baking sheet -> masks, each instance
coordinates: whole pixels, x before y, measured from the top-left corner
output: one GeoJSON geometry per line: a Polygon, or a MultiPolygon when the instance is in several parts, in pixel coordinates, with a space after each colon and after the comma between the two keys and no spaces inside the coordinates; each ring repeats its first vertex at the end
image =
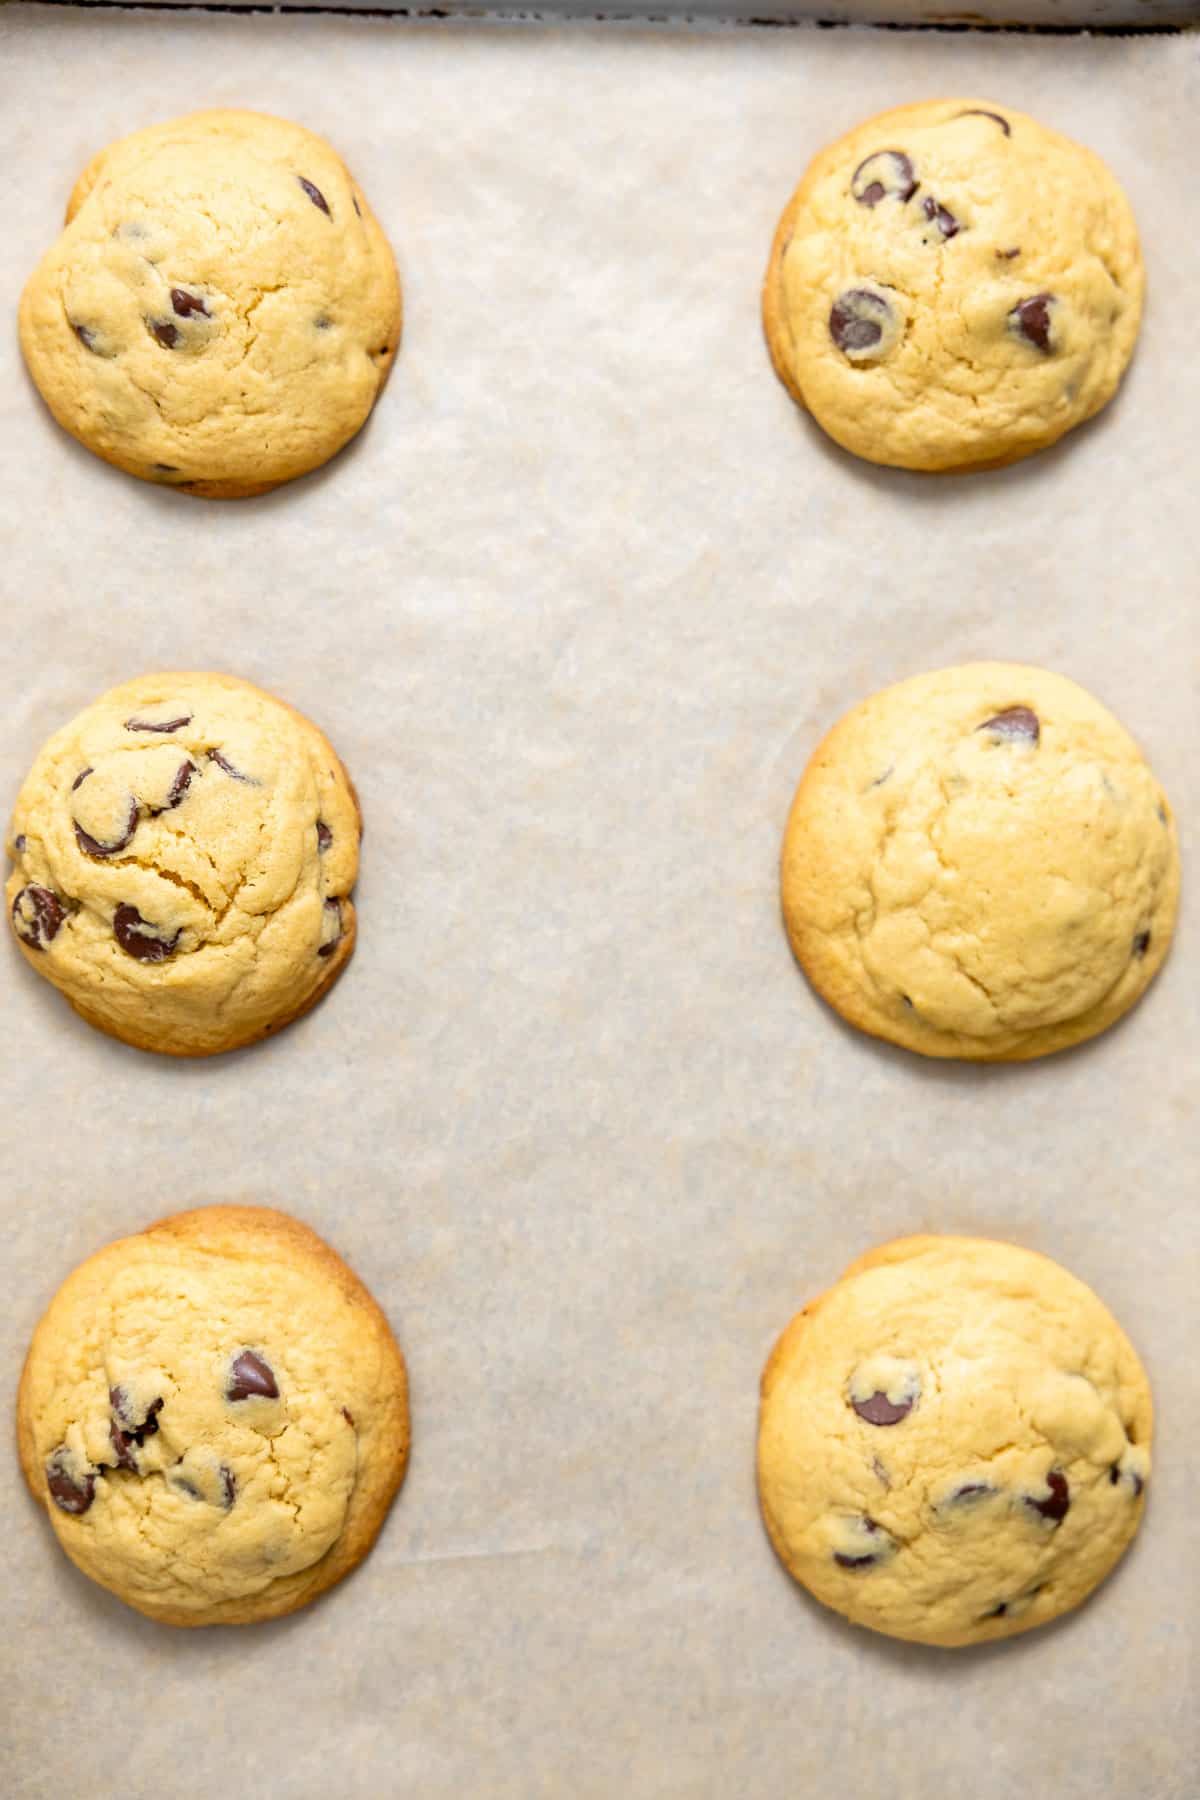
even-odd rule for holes
{"type": "Polygon", "coordinates": [[[328,1002],[268,1045],[194,1066],[151,1058],[103,1039],[3,947],[0,1175],[7,1277],[0,1368],[10,1396],[31,1328],[60,1278],[96,1246],[177,1207],[218,1199],[277,1201],[324,1232],[368,1282],[396,1324],[413,1376],[414,1454],[406,1488],[369,1563],[319,1605],[272,1626],[178,1634],[140,1619],[71,1570],[4,1457],[0,1488],[7,1571],[2,1663],[6,1794],[494,1797],[499,1800],[852,1795],[854,1800],[1192,1794],[1197,1752],[1195,1048],[1200,1032],[1192,888],[1168,969],[1130,1020],[1082,1051],[1014,1069],[928,1064],[840,1028],[795,971],[777,916],[776,857],[790,792],[818,735],[848,705],[891,679],[973,656],[1015,657],[1065,670],[1110,703],[1140,738],[1180,812],[1186,854],[1196,831],[1196,300],[1200,67],[1195,40],[1073,41],[830,33],[481,32],[347,20],[8,10],[0,16],[0,304],[9,319],[81,165],[106,140],[195,105],[249,105],[295,115],[341,147],[399,248],[407,330],[393,381],[362,440],[323,473],[258,501],[206,504],[130,481],[82,452],[39,410],[9,328],[0,338],[0,578],[7,616],[0,792],[6,809],[43,737],[104,687],[150,667],[229,668],[280,693],[328,730],[359,784],[366,817],[358,955],[328,1002]],[[980,1652],[918,1651],[853,1631],[809,1602],[778,1569],[756,1519],[752,1461],[760,1364],[790,1314],[873,1241],[920,1229],[991,1233],[1049,1252],[1099,1289],[1147,1360],[1159,1412],[1153,1495],[1141,1539],[1099,1599],[1062,1625],[980,1652]],[[1143,228],[1152,294],[1136,365],[1116,406],[1055,450],[1000,474],[932,479],[873,469],[836,451],[797,413],[771,374],[758,331],[757,288],[775,219],[812,150],[876,108],[955,90],[1028,109],[1098,148],[1126,183],[1143,228]]]}

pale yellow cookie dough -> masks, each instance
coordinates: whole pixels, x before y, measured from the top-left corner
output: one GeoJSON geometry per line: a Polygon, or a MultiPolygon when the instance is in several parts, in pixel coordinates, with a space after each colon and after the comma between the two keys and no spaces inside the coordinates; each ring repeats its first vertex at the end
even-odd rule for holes
{"type": "Polygon", "coordinates": [[[55,984],[88,1022],[137,1047],[188,1057],[231,1049],[263,1037],[309,1009],[342,972],[353,950],[357,924],[350,894],[357,874],[361,822],[354,787],[325,736],[299,713],[248,683],[212,673],[147,675],[108,692],[62,729],[42,749],[16,801],[7,848],[16,865],[7,883],[7,908],[16,939],[32,969],[55,984]]]}
{"type": "Polygon", "coordinates": [[[63,1283],[34,1334],[17,1397],[18,1443],[26,1480],[68,1555],[84,1573],[151,1618],[176,1625],[243,1623],[291,1612],[339,1580],[368,1553],[404,1476],[410,1442],[405,1366],[386,1319],[359,1279],[315,1233],[285,1214],[263,1208],[216,1206],[177,1215],[97,1252],[63,1283]]]}
{"type": "Polygon", "coordinates": [[[89,163],[71,195],[65,231],[29,279],[20,307],[21,345],[34,380],[56,420],[98,456],[144,479],[211,497],[239,497],[263,492],[325,463],[363,426],[398,349],[401,294],[392,252],[360,189],[327,142],[290,121],[244,111],[207,111],[141,130],[109,146],[89,163]]]}
{"type": "Polygon", "coordinates": [[[1146,1375],[1124,1332],[1090,1289],[1049,1259],[1018,1247],[971,1238],[925,1236],[888,1243],[856,1261],[832,1289],[806,1306],[779,1339],[763,1375],[758,1450],[758,1489],[768,1533],[785,1567],[823,1604],[876,1632],[932,1645],[968,1645],[1021,1633],[1078,1605],[1114,1567],[1140,1524],[1150,1466],[1152,1403],[1146,1375]]]}
{"type": "Polygon", "coordinates": [[[782,906],[792,949],[814,987],[850,1024],[928,1056],[1018,1061],[1063,1049],[1103,1031],[1138,1001],[1166,957],[1178,908],[1179,866],[1175,826],[1167,800],[1128,732],[1094,698],[1064,677],[1021,665],[983,662],[922,675],[880,692],[848,713],[817,748],[799,785],[787,825],[782,854],[782,906]]]}
{"type": "Polygon", "coordinates": [[[816,156],[783,215],[774,240],[763,295],[765,331],[776,371],[795,398],[841,446],[872,462],[929,471],[996,466],[1047,447],[1109,402],[1131,357],[1140,322],[1144,276],[1135,222],[1123,192],[1098,156],[1000,102],[962,98],[907,105],[868,120],[816,156]]]}

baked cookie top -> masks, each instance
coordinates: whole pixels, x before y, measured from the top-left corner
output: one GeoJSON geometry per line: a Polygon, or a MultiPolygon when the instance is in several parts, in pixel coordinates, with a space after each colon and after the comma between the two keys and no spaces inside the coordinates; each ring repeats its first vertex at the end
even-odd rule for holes
{"type": "Polygon", "coordinates": [[[819,745],[801,780],[786,828],[782,859],[782,909],[792,948],[813,986],[850,1024],[925,1055],[1018,1061],[1059,1050],[1105,1030],[1139,999],[1167,955],[1178,904],[1179,866],[1175,826],[1167,800],[1128,732],[1090,694],[1062,676],[1018,664],[980,663],[923,674],[882,691],[849,712],[819,745]]]}
{"type": "Polygon", "coordinates": [[[854,1263],[833,1288],[805,1308],[780,1337],[763,1375],[758,1453],[759,1495],[768,1532],[786,1568],[824,1605],[889,1636],[943,1646],[973,1644],[1022,1632],[1076,1606],[1111,1571],[1140,1524],[1150,1466],[1152,1403],[1144,1370],[1122,1330],[1091,1290],[1049,1259],[1014,1246],[970,1238],[924,1236],[883,1245],[854,1263]]]}
{"type": "Polygon", "coordinates": [[[29,279],[20,307],[21,344],[33,378],[57,421],[99,456],[144,479],[218,498],[256,494],[315,468],[333,456],[365,423],[398,347],[401,312],[399,281],[390,248],[362,193],[331,146],[296,123],[245,111],[206,111],[138,131],[103,150],[85,169],[69,199],[66,229],[29,279]]]}
{"type": "Polygon", "coordinates": [[[1101,409],[1113,394],[1133,351],[1141,314],[1144,275],[1134,217],[1120,187],[1098,156],[1009,107],[984,99],[950,99],[900,107],[862,124],[816,157],[780,220],[764,285],[764,323],[775,369],[794,396],[838,444],[868,460],[922,471],[1005,464],[1045,447],[1101,409]]]}
{"type": "Polygon", "coordinates": [[[99,1251],[66,1279],[34,1333],[18,1394],[18,1441],[25,1477],[69,1556],[85,1573],[144,1614],[174,1625],[240,1623],[289,1613],[340,1579],[368,1552],[402,1480],[410,1442],[404,1361],[385,1318],[359,1279],[314,1232],[285,1215],[265,1208],[215,1206],[171,1217],[99,1251]]]}
{"type": "Polygon", "coordinates": [[[179,1055],[202,1055],[252,1042],[306,1011],[336,978],[352,953],[357,922],[350,895],[357,873],[361,822],[351,780],[324,735],[299,713],[248,683],[215,673],[147,675],[109,691],[53,736],[41,751],[17,799],[8,848],[16,865],[7,885],[8,912],[17,941],[33,969],[53,982],[88,1021],[133,1045],[179,1055]]]}

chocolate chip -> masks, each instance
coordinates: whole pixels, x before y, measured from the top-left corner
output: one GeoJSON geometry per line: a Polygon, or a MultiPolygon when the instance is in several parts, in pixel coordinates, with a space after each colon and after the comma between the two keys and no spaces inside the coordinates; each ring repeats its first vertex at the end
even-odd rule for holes
{"type": "Polygon", "coordinates": [[[137,1462],[135,1451],[136,1441],[133,1435],[122,1430],[115,1418],[110,1420],[109,1432],[110,1440],[117,1459],[117,1467],[136,1472],[137,1462]]]}
{"type": "Polygon", "coordinates": [[[1050,1491],[1048,1498],[1041,1500],[1026,1496],[1024,1504],[1057,1527],[1065,1517],[1070,1507],[1069,1485],[1065,1474],[1053,1469],[1047,1476],[1047,1485],[1050,1491]]]}
{"type": "Polygon", "coordinates": [[[848,1524],[850,1531],[876,1541],[865,1548],[833,1552],[833,1559],[839,1566],[849,1569],[862,1569],[879,1563],[887,1559],[895,1551],[895,1544],[889,1535],[869,1516],[864,1515],[848,1524]]]}
{"type": "Polygon", "coordinates": [[[97,355],[95,335],[91,329],[85,325],[78,324],[72,321],[71,326],[77,337],[86,349],[97,355]]]}
{"type": "Polygon", "coordinates": [[[153,465],[153,469],[157,472],[164,473],[179,473],[179,466],[158,462],[153,465]]]}
{"type": "Polygon", "coordinates": [[[190,761],[185,761],[180,766],[163,805],[153,810],[156,815],[175,808],[181,803],[188,789],[196,765],[190,761]]]}
{"type": "Polygon", "coordinates": [[[362,211],[356,196],[352,196],[352,201],[355,213],[361,218],[362,216],[362,211]]]}
{"type": "Polygon", "coordinates": [[[136,832],[140,816],[138,802],[131,795],[123,835],[111,842],[103,842],[96,839],[82,829],[78,823],[74,823],[75,836],[80,850],[92,858],[106,858],[115,855],[128,846],[136,832]]]}
{"type": "Polygon", "coordinates": [[[177,345],[179,335],[177,327],[169,321],[147,320],[147,328],[160,345],[169,349],[173,348],[177,345]]]}
{"type": "Polygon", "coordinates": [[[92,765],[84,769],[73,779],[71,792],[77,790],[93,771],[92,765]]]}
{"type": "Polygon", "coordinates": [[[253,1351],[245,1350],[236,1357],[231,1365],[229,1382],[226,1389],[226,1398],[231,1402],[238,1402],[257,1397],[272,1399],[278,1398],[279,1392],[273,1371],[268,1364],[253,1351]]]}
{"type": "Polygon", "coordinates": [[[208,754],[210,760],[214,763],[225,773],[233,779],[251,785],[256,785],[253,778],[241,772],[218,750],[210,750],[208,754]]]}
{"type": "Polygon", "coordinates": [[[115,910],[113,922],[114,935],[120,947],[136,960],[149,963],[164,961],[176,950],[180,935],[179,930],[168,940],[156,934],[154,926],[142,917],[135,907],[122,902],[115,910]]]}
{"type": "Polygon", "coordinates": [[[55,1450],[46,1465],[46,1479],[50,1495],[62,1511],[77,1516],[86,1513],[93,1501],[96,1475],[89,1471],[78,1480],[70,1474],[68,1468],[68,1453],[65,1445],[55,1450]]]}
{"type": "Polygon", "coordinates": [[[224,1505],[227,1510],[233,1506],[236,1496],[236,1481],[232,1470],[227,1465],[221,1464],[219,1470],[222,1486],[224,1505]]]}
{"type": "Polygon", "coordinates": [[[901,999],[906,1008],[910,1010],[915,1010],[911,997],[906,994],[901,994],[901,999]]]}
{"type": "Polygon", "coordinates": [[[1151,934],[1149,930],[1142,930],[1133,938],[1132,951],[1133,955],[1139,958],[1144,957],[1149,947],[1151,939],[1151,934]]]}
{"type": "Polygon", "coordinates": [[[973,1503],[998,1491],[992,1484],[985,1482],[972,1482],[964,1484],[952,1491],[948,1498],[947,1503],[956,1505],[973,1503]]]}
{"type": "Polygon", "coordinates": [[[1004,1617],[1008,1610],[1006,1601],[1001,1603],[982,1616],[985,1619],[1004,1617]]]}
{"type": "Polygon", "coordinates": [[[835,345],[851,360],[875,360],[887,354],[898,335],[898,326],[892,306],[883,294],[869,288],[856,288],[844,291],[833,304],[829,317],[829,333],[835,345]]]}
{"type": "Polygon", "coordinates": [[[181,729],[191,722],[192,714],[185,714],[161,723],[157,723],[135,718],[131,718],[124,722],[124,729],[129,732],[150,732],[168,734],[181,729]]]}
{"type": "Polygon", "coordinates": [[[1047,291],[1022,300],[1010,310],[1007,316],[1009,331],[1022,338],[1043,353],[1048,354],[1052,351],[1050,336],[1051,324],[1050,309],[1055,303],[1055,296],[1047,291]]]}
{"type": "Polygon", "coordinates": [[[318,848],[321,853],[327,851],[333,842],[333,834],[329,827],[322,821],[318,820],[316,826],[318,848]]]}
{"type": "Polygon", "coordinates": [[[894,765],[891,765],[878,777],[869,785],[874,789],[886,783],[890,778],[894,771],[894,765]]]}
{"type": "Polygon", "coordinates": [[[352,1414],[348,1408],[344,1406],[340,1409],[343,1416],[352,1428],[355,1422],[352,1414]]]}
{"type": "Polygon", "coordinates": [[[18,892],[13,901],[11,915],[16,936],[27,946],[41,950],[56,936],[66,916],[66,909],[57,895],[42,885],[29,884],[18,892]]]}
{"type": "Polygon", "coordinates": [[[1011,127],[1009,122],[1002,116],[986,109],[976,108],[965,109],[954,117],[958,118],[969,116],[981,116],[992,120],[1001,128],[1005,135],[1011,137],[1011,127]]]}
{"type": "Polygon", "coordinates": [[[159,1429],[157,1415],[162,1411],[164,1403],[162,1397],[157,1398],[147,1407],[143,1416],[138,1417],[138,1409],[133,1406],[125,1388],[118,1385],[109,1389],[109,1402],[116,1421],[124,1432],[140,1446],[145,1436],[155,1435],[159,1429]]]}
{"type": "Polygon", "coordinates": [[[897,1424],[909,1415],[915,1403],[915,1398],[907,1398],[894,1404],[885,1393],[877,1391],[863,1401],[851,1400],[855,1413],[866,1422],[876,1426],[891,1426],[897,1424]]]}
{"type": "Polygon", "coordinates": [[[333,321],[326,314],[321,314],[315,319],[314,324],[315,328],[320,331],[325,331],[332,328],[333,321]]]}
{"type": "Polygon", "coordinates": [[[173,309],[178,316],[185,317],[196,314],[207,318],[211,317],[204,299],[179,288],[171,288],[170,293],[173,309]]]}
{"type": "Polygon", "coordinates": [[[25,851],[27,844],[27,839],[24,833],[17,835],[14,841],[14,849],[18,855],[25,851]]]}
{"type": "Polygon", "coordinates": [[[202,1497],[201,1493],[190,1480],[173,1472],[169,1477],[172,1487],[184,1493],[193,1500],[199,1501],[202,1497]]]}
{"type": "Polygon", "coordinates": [[[949,239],[958,234],[962,227],[950,210],[939,203],[932,196],[927,196],[923,202],[923,208],[926,219],[935,224],[943,239],[949,239]]]}
{"type": "Polygon", "coordinates": [[[322,192],[312,183],[302,176],[297,176],[298,182],[314,205],[324,212],[328,217],[332,217],[330,209],[322,192]]]}
{"type": "Polygon", "coordinates": [[[1036,713],[1026,706],[1016,705],[1003,710],[976,727],[976,731],[986,731],[1009,742],[1025,742],[1037,745],[1040,740],[1040,722],[1036,713]]]}
{"type": "Polygon", "coordinates": [[[340,900],[333,898],[328,898],[323,902],[326,915],[332,914],[336,915],[336,934],[319,944],[317,954],[323,958],[331,955],[343,937],[341,904],[340,900]]]}
{"type": "Polygon", "coordinates": [[[1020,246],[1004,250],[997,250],[995,253],[998,258],[1004,260],[1011,260],[1016,258],[1020,253],[1020,246]]]}
{"type": "Polygon", "coordinates": [[[871,154],[858,165],[851,178],[851,192],[858,203],[872,209],[886,197],[893,197],[905,204],[917,190],[918,184],[912,162],[904,152],[896,150],[885,150],[871,154]]]}

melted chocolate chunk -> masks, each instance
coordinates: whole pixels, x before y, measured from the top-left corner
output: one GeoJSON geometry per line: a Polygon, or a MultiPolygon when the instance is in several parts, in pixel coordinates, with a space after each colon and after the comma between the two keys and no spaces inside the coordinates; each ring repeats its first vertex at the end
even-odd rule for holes
{"type": "Polygon", "coordinates": [[[76,791],[89,776],[94,772],[92,766],[89,766],[84,769],[73,779],[71,791],[76,791]]]}
{"type": "Polygon", "coordinates": [[[1026,1495],[1024,1504],[1057,1527],[1065,1517],[1070,1507],[1069,1485],[1065,1474],[1057,1470],[1051,1470],[1046,1479],[1050,1493],[1046,1499],[1036,1499],[1026,1495]]]}
{"type": "Polygon", "coordinates": [[[124,722],[124,729],[130,733],[147,732],[169,734],[181,729],[191,722],[191,713],[170,719],[162,723],[149,722],[136,718],[131,718],[124,722]]]}
{"type": "Polygon", "coordinates": [[[94,354],[98,354],[96,348],[95,335],[89,327],[72,321],[71,328],[85,348],[94,354]]]}
{"type": "Polygon", "coordinates": [[[895,1425],[908,1416],[915,1403],[915,1398],[907,1398],[895,1404],[882,1392],[877,1391],[864,1401],[851,1400],[851,1404],[857,1415],[869,1424],[882,1427],[895,1425]]]}
{"type": "Polygon", "coordinates": [[[989,110],[980,108],[965,109],[954,117],[959,118],[969,116],[981,116],[992,120],[1001,128],[1005,135],[1011,137],[1011,124],[1002,116],[989,110]]]}
{"type": "Polygon", "coordinates": [[[994,736],[1013,742],[1024,742],[1036,745],[1040,742],[1040,722],[1035,712],[1023,705],[1017,705],[1005,709],[982,723],[976,730],[988,732],[994,736]]]}
{"type": "Polygon", "coordinates": [[[324,852],[329,849],[333,841],[333,834],[329,827],[322,821],[318,819],[316,827],[318,846],[319,852],[324,852]]]}
{"type": "Polygon", "coordinates": [[[323,958],[331,955],[343,937],[341,904],[337,898],[328,898],[323,902],[326,913],[332,912],[336,914],[337,926],[336,935],[322,943],[318,947],[317,954],[323,958]]]}
{"type": "Polygon", "coordinates": [[[253,778],[240,771],[217,749],[208,751],[209,759],[231,778],[250,785],[256,785],[253,778]]]}
{"type": "Polygon", "coordinates": [[[58,1507],[66,1513],[78,1516],[86,1513],[93,1501],[96,1475],[89,1471],[77,1480],[67,1471],[68,1454],[65,1446],[60,1446],[52,1455],[46,1465],[46,1479],[49,1492],[58,1507]]]}
{"type": "Polygon", "coordinates": [[[1151,940],[1151,934],[1149,930],[1142,930],[1133,938],[1132,951],[1133,955],[1139,958],[1144,957],[1149,947],[1151,940]]]}
{"type": "Polygon", "coordinates": [[[18,892],[13,901],[11,912],[14,930],[19,939],[29,947],[41,950],[55,938],[66,916],[66,909],[56,894],[41,885],[29,884],[18,892]]]}
{"type": "Polygon", "coordinates": [[[251,1350],[245,1350],[236,1357],[231,1366],[229,1382],[226,1389],[226,1398],[231,1402],[238,1402],[257,1397],[272,1399],[278,1398],[279,1392],[273,1371],[267,1363],[251,1350]]]}
{"type": "Polygon", "coordinates": [[[877,350],[882,355],[887,347],[884,343],[885,331],[893,332],[895,322],[892,308],[884,296],[870,289],[858,288],[845,291],[834,303],[829,314],[829,333],[837,348],[851,358],[868,359],[868,351],[877,350]]]}
{"type": "Polygon", "coordinates": [[[157,814],[176,808],[183,801],[196,766],[190,761],[185,761],[181,765],[173,781],[164,804],[153,811],[157,814]]]}
{"type": "Polygon", "coordinates": [[[179,317],[187,317],[194,314],[206,317],[211,317],[204,299],[179,288],[171,288],[170,293],[173,310],[179,317]]]}
{"type": "Polygon", "coordinates": [[[314,205],[331,218],[331,211],[323,194],[315,185],[302,176],[297,176],[298,182],[314,205]]]}
{"type": "Polygon", "coordinates": [[[137,801],[131,795],[123,835],[111,842],[101,842],[84,831],[76,821],[74,825],[74,832],[80,851],[91,857],[101,859],[116,855],[132,841],[137,829],[140,815],[137,801]]]}
{"type": "Polygon", "coordinates": [[[1047,291],[1022,300],[1007,315],[1010,330],[1046,355],[1052,352],[1050,309],[1056,297],[1047,291]]]}
{"type": "Polygon", "coordinates": [[[132,1435],[123,1431],[115,1419],[110,1419],[109,1434],[111,1443],[117,1459],[117,1467],[131,1471],[136,1471],[137,1465],[135,1440],[132,1435]]]}
{"type": "Polygon", "coordinates": [[[115,910],[113,922],[114,935],[121,948],[132,957],[141,962],[154,963],[166,960],[176,949],[181,934],[178,930],[169,940],[157,935],[155,927],[141,916],[135,907],[122,902],[115,910]]]}
{"type": "Polygon", "coordinates": [[[858,203],[871,209],[888,197],[893,197],[905,204],[917,190],[918,184],[912,162],[904,152],[897,150],[884,150],[871,155],[858,165],[851,178],[851,192],[858,203]]]}
{"type": "Polygon", "coordinates": [[[236,1481],[232,1470],[226,1465],[222,1464],[219,1471],[221,1480],[224,1505],[227,1510],[233,1506],[236,1496],[236,1481]]]}
{"type": "Polygon", "coordinates": [[[178,342],[179,334],[177,327],[170,321],[147,320],[147,328],[159,344],[168,349],[174,348],[178,342]]]}
{"type": "Polygon", "coordinates": [[[939,203],[932,196],[927,196],[923,202],[923,208],[926,219],[935,224],[943,239],[949,239],[957,235],[962,228],[959,222],[950,210],[939,203]]]}

